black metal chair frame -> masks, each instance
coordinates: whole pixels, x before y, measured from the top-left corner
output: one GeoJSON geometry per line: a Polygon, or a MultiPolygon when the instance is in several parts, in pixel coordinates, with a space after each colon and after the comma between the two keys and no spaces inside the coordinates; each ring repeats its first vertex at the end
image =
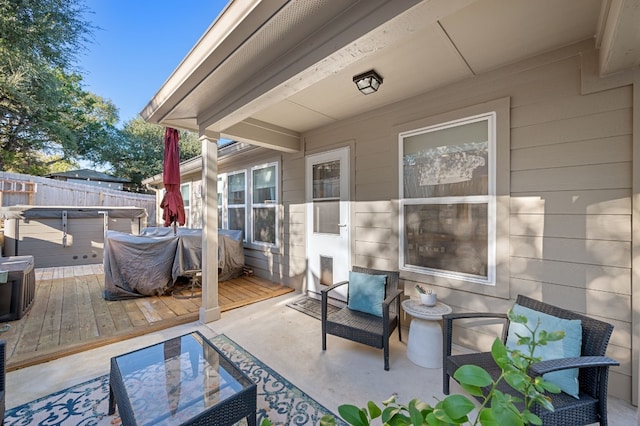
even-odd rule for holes
{"type": "Polygon", "coordinates": [[[6,390],[5,392],[6,384],[6,378],[5,380],[6,372],[6,367],[5,363],[6,359],[6,344],[5,340],[0,340],[0,425],[4,425],[5,406],[5,402],[6,390]]]}
{"type": "Polygon", "coordinates": [[[339,287],[348,284],[348,281],[337,283],[321,291],[322,301],[322,349],[326,350],[326,338],[327,334],[333,335],[384,350],[384,369],[389,371],[389,337],[397,327],[399,339],[401,342],[400,297],[402,291],[398,289],[399,283],[399,272],[379,270],[354,266],[352,271],[374,275],[387,275],[385,299],[382,303],[382,317],[356,311],[350,309],[346,306],[337,312],[328,314],[328,307],[329,293],[339,287]]]}
{"type": "MultiPolygon", "coordinates": [[[[620,365],[617,361],[605,356],[609,340],[613,330],[613,325],[521,295],[518,295],[516,303],[522,306],[557,317],[571,320],[580,319],[582,324],[582,345],[580,357],[559,359],[540,362],[531,366],[530,375],[539,376],[550,372],[579,367],[579,400],[562,392],[558,394],[548,394],[554,407],[553,413],[536,404],[531,410],[542,419],[544,425],[556,425],[561,426],[590,424],[598,422],[603,426],[607,426],[607,392],[609,367],[620,365]]],[[[501,370],[494,362],[490,352],[485,352],[457,355],[452,355],[453,321],[460,319],[471,319],[494,318],[503,319],[505,323],[502,334],[502,341],[506,342],[509,323],[506,313],[451,313],[443,316],[443,393],[448,396],[450,388],[449,379],[460,366],[469,364],[481,366],[495,379],[500,375],[501,370]]],[[[514,395],[518,392],[502,381],[499,390],[514,395]]]]}

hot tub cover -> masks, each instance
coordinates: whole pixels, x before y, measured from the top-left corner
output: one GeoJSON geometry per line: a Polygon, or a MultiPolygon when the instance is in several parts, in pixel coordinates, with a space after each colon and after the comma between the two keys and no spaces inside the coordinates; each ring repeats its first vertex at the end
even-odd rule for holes
{"type": "Polygon", "coordinates": [[[112,218],[143,218],[147,216],[146,209],[137,207],[116,207],[94,206],[43,206],[15,205],[17,206],[0,207],[0,219],[22,219],[61,218],[61,211],[66,211],[69,218],[99,217],[105,212],[112,218]]]}

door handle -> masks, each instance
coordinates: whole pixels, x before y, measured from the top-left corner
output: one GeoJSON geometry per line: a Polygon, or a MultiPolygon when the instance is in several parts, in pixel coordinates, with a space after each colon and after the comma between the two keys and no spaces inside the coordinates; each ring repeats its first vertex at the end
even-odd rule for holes
{"type": "Polygon", "coordinates": [[[343,228],[347,227],[347,224],[338,224],[338,227],[343,228]]]}

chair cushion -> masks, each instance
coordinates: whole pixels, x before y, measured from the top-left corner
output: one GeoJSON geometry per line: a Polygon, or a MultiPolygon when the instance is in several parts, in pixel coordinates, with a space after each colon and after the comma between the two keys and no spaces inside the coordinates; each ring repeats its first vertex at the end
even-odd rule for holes
{"type": "MultiPolygon", "coordinates": [[[[549,342],[543,346],[537,346],[533,355],[542,359],[543,361],[570,357],[577,357],[581,355],[582,333],[581,320],[569,320],[556,317],[515,304],[512,311],[516,314],[526,316],[528,320],[527,324],[530,328],[534,328],[539,320],[540,324],[537,331],[544,330],[548,332],[557,331],[565,331],[565,338],[558,341],[549,342]]],[[[545,374],[544,379],[557,385],[566,393],[579,399],[578,369],[569,369],[545,374]]],[[[518,338],[517,334],[528,337],[530,333],[523,324],[511,322],[509,327],[506,345],[509,350],[519,349],[523,354],[528,354],[529,350],[526,345],[517,345],[518,338]]]]}
{"type": "Polygon", "coordinates": [[[385,298],[386,275],[374,275],[350,271],[349,273],[348,296],[348,308],[354,310],[382,317],[382,303],[385,298]]]}

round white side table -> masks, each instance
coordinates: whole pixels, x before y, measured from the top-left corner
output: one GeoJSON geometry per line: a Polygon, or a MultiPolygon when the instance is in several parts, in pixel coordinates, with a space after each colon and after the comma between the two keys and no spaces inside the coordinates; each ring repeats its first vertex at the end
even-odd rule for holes
{"type": "Polygon", "coordinates": [[[407,347],[407,356],[414,363],[422,367],[429,368],[442,368],[442,327],[440,321],[443,315],[453,312],[451,307],[441,302],[437,302],[435,306],[427,306],[414,299],[407,299],[402,302],[403,310],[414,318],[410,325],[409,336],[407,347]]]}

